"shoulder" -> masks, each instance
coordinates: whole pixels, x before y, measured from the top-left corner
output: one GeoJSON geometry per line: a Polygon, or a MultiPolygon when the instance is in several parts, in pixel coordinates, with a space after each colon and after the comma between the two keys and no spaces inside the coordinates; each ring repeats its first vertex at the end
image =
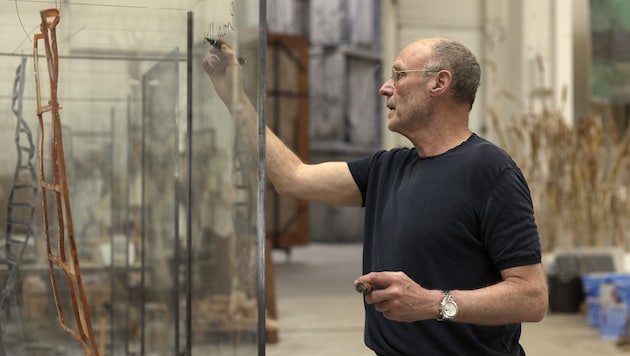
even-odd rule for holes
{"type": "Polygon", "coordinates": [[[470,139],[472,149],[470,152],[480,156],[488,155],[493,158],[499,158],[508,160],[512,160],[511,159],[510,155],[503,149],[494,143],[480,136],[473,134],[470,139]]]}
{"type": "Polygon", "coordinates": [[[501,182],[508,182],[511,184],[528,185],[518,165],[505,150],[490,141],[476,135],[474,135],[463,150],[458,161],[461,165],[462,174],[466,176],[472,183],[479,187],[494,187],[501,182]]]}
{"type": "Polygon", "coordinates": [[[512,158],[505,150],[492,142],[475,134],[471,137],[468,149],[463,150],[463,154],[469,156],[467,157],[476,169],[484,167],[494,169],[501,171],[508,168],[514,168],[519,169],[516,163],[512,158]]]}

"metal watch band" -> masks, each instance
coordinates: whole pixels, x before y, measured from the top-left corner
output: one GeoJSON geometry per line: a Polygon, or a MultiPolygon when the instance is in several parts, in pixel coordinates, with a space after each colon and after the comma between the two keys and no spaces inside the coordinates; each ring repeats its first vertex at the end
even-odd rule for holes
{"type": "Polygon", "coordinates": [[[438,321],[447,321],[451,319],[451,317],[445,316],[444,313],[444,306],[448,303],[452,303],[456,305],[449,290],[443,290],[442,293],[443,294],[443,298],[438,309],[439,315],[438,321]]]}

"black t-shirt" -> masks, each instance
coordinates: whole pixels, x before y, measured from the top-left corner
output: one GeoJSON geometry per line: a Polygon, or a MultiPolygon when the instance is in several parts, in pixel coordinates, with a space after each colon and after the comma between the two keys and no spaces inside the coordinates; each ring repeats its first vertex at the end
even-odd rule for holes
{"type": "MultiPolygon", "coordinates": [[[[520,170],[511,158],[497,146],[473,134],[466,142],[438,156],[420,158],[415,149],[402,148],[384,151],[347,163],[363,197],[365,217],[363,272],[380,271],[403,271],[419,284],[428,289],[476,289],[497,283],[501,280],[500,271],[508,268],[541,263],[541,250],[529,188],[520,170]]],[[[371,305],[366,306],[365,343],[378,354],[387,355],[520,355],[524,353],[519,343],[521,324],[499,326],[483,326],[459,323],[446,323],[433,320],[403,323],[388,320],[371,305]]]]}

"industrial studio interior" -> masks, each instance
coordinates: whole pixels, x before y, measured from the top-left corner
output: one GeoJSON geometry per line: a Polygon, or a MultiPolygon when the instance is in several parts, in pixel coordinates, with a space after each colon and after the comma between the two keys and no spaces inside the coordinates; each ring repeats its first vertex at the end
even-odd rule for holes
{"type": "Polygon", "coordinates": [[[630,4],[623,0],[180,0],[8,0],[0,3],[0,75],[2,79],[0,134],[6,144],[0,155],[0,231],[4,231],[0,257],[0,355],[345,355],[374,355],[364,343],[364,305],[352,282],[362,274],[363,209],[326,206],[278,195],[264,174],[264,135],[259,130],[252,148],[250,135],[230,117],[236,108],[223,103],[203,69],[202,62],[219,39],[230,44],[239,55],[245,93],[259,111],[258,125],[267,124],[304,162],[351,161],[378,150],[411,145],[405,138],[388,130],[386,99],[378,93],[399,51],[416,38],[449,37],[461,42],[473,52],[482,66],[481,86],[470,114],[470,130],[504,148],[522,169],[531,190],[549,291],[549,310],[541,323],[523,323],[520,343],[528,355],[630,355],[628,312],[630,300],[630,202],[627,191],[630,175],[630,51],[630,4]]]}

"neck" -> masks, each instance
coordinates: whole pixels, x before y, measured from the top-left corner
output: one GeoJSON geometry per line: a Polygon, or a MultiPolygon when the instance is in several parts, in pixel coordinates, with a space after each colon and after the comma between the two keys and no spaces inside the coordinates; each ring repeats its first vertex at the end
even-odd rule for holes
{"type": "Polygon", "coordinates": [[[437,133],[429,132],[419,134],[412,142],[415,146],[419,156],[424,157],[429,157],[438,155],[458,146],[467,140],[473,133],[467,128],[464,129],[456,130],[443,130],[437,133]]]}

